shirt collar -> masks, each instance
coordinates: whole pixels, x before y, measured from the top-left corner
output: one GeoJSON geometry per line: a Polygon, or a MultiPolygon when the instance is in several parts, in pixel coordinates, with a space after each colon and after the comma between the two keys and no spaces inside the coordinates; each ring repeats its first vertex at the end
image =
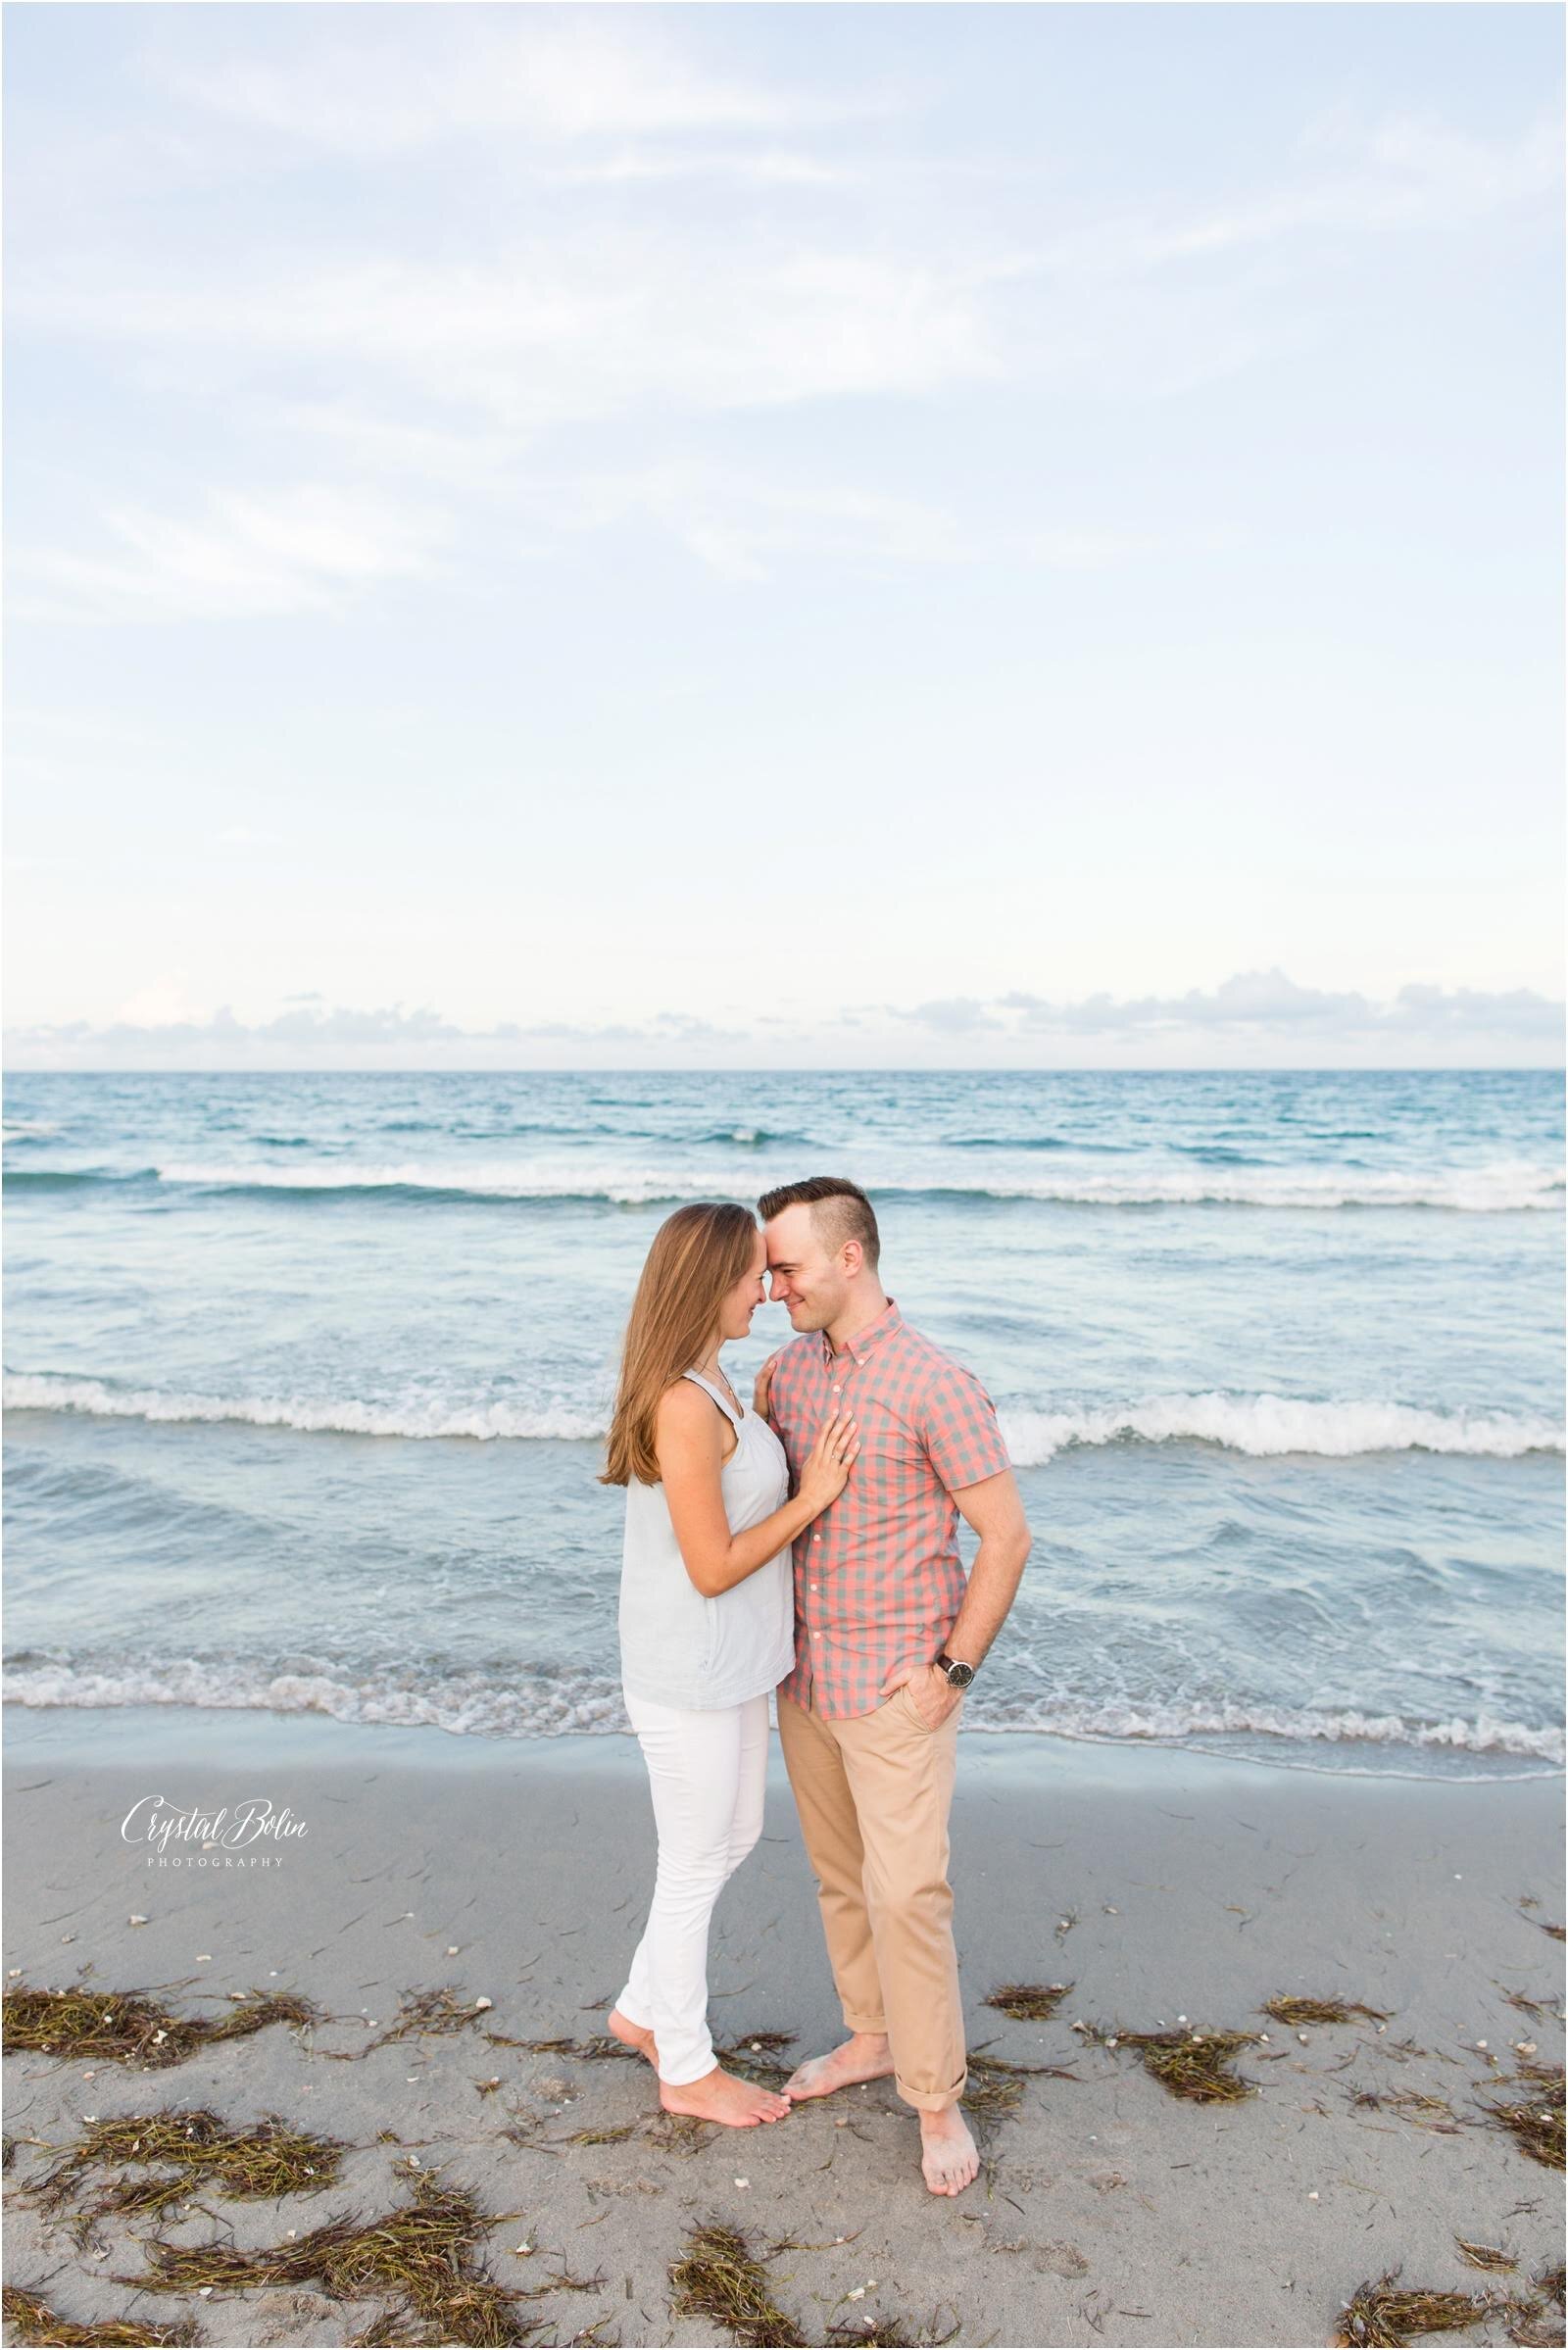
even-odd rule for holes
{"type": "MultiPolygon", "coordinates": [[[[902,1316],[895,1300],[890,1297],[883,1312],[871,1323],[859,1331],[848,1342],[846,1349],[858,1363],[863,1363],[869,1353],[880,1342],[902,1327],[902,1316]]],[[[822,1335],[823,1359],[829,1366],[835,1358],[831,1342],[825,1329],[822,1335]]]]}

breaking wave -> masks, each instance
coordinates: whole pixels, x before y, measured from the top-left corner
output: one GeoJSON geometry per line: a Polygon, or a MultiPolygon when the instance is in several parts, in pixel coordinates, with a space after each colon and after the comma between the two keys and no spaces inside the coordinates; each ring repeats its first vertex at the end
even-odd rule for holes
{"type": "MultiPolygon", "coordinates": [[[[1474,1408],[1445,1411],[1382,1400],[1312,1401],[1266,1394],[1240,1395],[1211,1393],[1158,1395],[1128,1403],[1050,1409],[1004,1404],[999,1414],[1013,1461],[1019,1467],[1040,1466],[1063,1450],[1122,1444],[1202,1443],[1256,1457],[1292,1454],[1344,1458],[1374,1452],[1410,1450],[1502,1458],[1564,1450],[1564,1431],[1544,1415],[1474,1408]]],[[[307,1433],[397,1438],[587,1442],[605,1435],[611,1396],[436,1397],[418,1394],[383,1401],[306,1395],[233,1396],[119,1386],[103,1380],[49,1373],[6,1373],[0,1395],[6,1408],[171,1423],[234,1423],[307,1433]]]]}

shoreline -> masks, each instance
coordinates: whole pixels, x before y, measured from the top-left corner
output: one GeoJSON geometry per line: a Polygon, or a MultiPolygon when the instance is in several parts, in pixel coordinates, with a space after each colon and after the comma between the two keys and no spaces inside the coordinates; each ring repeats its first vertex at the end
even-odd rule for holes
{"type": "MultiPolygon", "coordinates": [[[[695,2226],[716,2218],[765,2252],[767,2286],[808,2342],[867,2316],[956,2344],[1321,2343],[1356,2287],[1402,2263],[1401,2289],[1518,2290],[1560,2251],[1560,2180],[1482,2118],[1528,2042],[1543,2065],[1562,2060],[1562,1780],[1422,1783],[1145,1749],[965,1733],[960,1745],[952,1868],[971,2055],[1050,2069],[1015,2079],[1016,2105],[976,2120],[982,2178],[951,2204],[922,2188],[914,2120],[884,2081],[800,2108],[770,2130],[670,2135],[644,2067],[591,2053],[639,1931],[654,1872],[651,1809],[634,1740],[601,1736],[500,1741],[298,1716],[126,1708],[8,1714],[7,1988],[149,1987],[178,2016],[230,2013],[259,1991],[303,1994],[323,2020],[220,2042],[166,2070],[26,2052],[8,2057],[12,2285],[36,2285],[69,2318],[196,2319],[213,2342],[347,2343],[375,2312],[301,2284],[184,2299],[136,2292],[154,2234],[178,2245],[296,2243],[329,2217],[388,2210],[436,2172],[494,2216],[482,2251],[502,2284],[530,2292],[554,2272],[598,2284],[518,2307],[544,2339],[695,2344],[727,2338],[709,2322],[673,2314],[669,2274],[695,2226]],[[181,2218],[104,2221],[102,2261],[25,2195],[85,2123],[172,2107],[211,2109],[235,2127],[271,2112],[350,2147],[332,2186],[256,2202],[194,2197],[181,2218]],[[267,1799],[306,1827],[267,1867],[160,1867],[120,1833],[128,1810],[156,1795],[169,1806],[267,1799]],[[1109,2035],[1177,2026],[1255,2034],[1234,2061],[1251,2095],[1214,2104],[1172,2095],[1109,2035]],[[1260,2011],[1279,1994],[1338,1997],[1382,2013],[1295,2032],[1260,2011]],[[1015,1983],[1069,1985],[1049,2020],[1013,2021],[985,2000],[1015,1983]],[[452,1992],[448,2023],[369,2047],[420,1993],[452,1992]],[[1483,2277],[1456,2251],[1456,2236],[1508,2250],[1518,2272],[1483,2277]]],[[[714,2039],[791,2034],[787,2063],[842,2036],[805,1861],[775,1740],[762,1841],[719,1902],[710,1953],[714,2039]]],[[[1495,2315],[1452,2338],[1505,2340],[1495,2315]]]]}
{"type": "MultiPolygon", "coordinates": [[[[231,1748],[264,1757],[297,1742],[305,1751],[318,1743],[322,1760],[349,1759],[357,1750],[385,1762],[422,1762],[429,1768],[479,1767],[506,1755],[550,1754],[576,1765],[601,1747],[636,1749],[630,1729],[549,1731],[513,1736],[450,1729],[440,1724],[352,1720],[319,1708],[285,1710],[259,1705],[206,1706],[184,1703],[39,1704],[0,1695],[0,1722],[11,1749],[102,1755],[110,1744],[122,1751],[206,1752],[212,1735],[193,1726],[216,1719],[228,1724],[231,1748]]],[[[1510,1757],[1523,1768],[1452,1769],[1419,1771],[1396,1767],[1407,1749],[1372,1740],[1315,1741],[1339,1754],[1364,1749],[1380,1758],[1376,1763],[1312,1760],[1313,1740],[1281,1739],[1282,1754],[1230,1753],[1185,1739],[1026,1728],[964,1728],[961,1735],[966,1764],[1038,1784],[1041,1770],[1093,1777],[1099,1767],[1117,1784],[1136,1784],[1147,1770],[1162,1778],[1172,1763],[1231,1772],[1378,1786],[1446,1788],[1568,1785],[1568,1766],[1545,1758],[1510,1757]],[[1094,1756],[1119,1757],[1097,1767],[1094,1756]]],[[[1436,1747],[1424,1751],[1474,1761],[1472,1749],[1436,1747]]],[[[781,1773],[775,1724],[770,1765],[781,1773]]]]}

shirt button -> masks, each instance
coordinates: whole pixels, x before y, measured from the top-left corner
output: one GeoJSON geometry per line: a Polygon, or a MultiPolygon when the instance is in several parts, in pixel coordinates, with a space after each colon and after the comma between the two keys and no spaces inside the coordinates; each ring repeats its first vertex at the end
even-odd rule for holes
{"type": "Polygon", "coordinates": [[[842,1383],[833,1386],[831,1392],[835,1395],[842,1393],[842,1383]]]}
{"type": "Polygon", "coordinates": [[[815,1591],[818,1588],[817,1583],[813,1582],[808,1587],[811,1591],[815,1591]]]}

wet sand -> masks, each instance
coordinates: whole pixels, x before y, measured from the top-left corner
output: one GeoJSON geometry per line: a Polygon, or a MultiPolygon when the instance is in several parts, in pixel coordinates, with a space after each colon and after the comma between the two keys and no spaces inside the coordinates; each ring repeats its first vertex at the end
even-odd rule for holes
{"type": "MultiPolygon", "coordinates": [[[[808,2344],[885,2326],[959,2344],[1324,2344],[1355,2287],[1398,2265],[1401,2289],[1519,2291],[1562,2254],[1561,2179],[1484,2120],[1521,2059],[1561,2065],[1563,1955],[1563,1781],[1455,1784],[1298,1772],[1156,1749],[964,1735],[954,1822],[954,1875],[971,2050],[1052,2070],[1020,2077],[1017,2106],[978,2124],[984,2170],[962,2197],[935,2199],[920,2181],[917,2124],[884,2081],[803,2106],[769,2129],[671,2130],[641,2063],[501,2044],[598,2034],[640,1930],[653,1878],[652,1818],[636,1745],[618,1738],[502,1742],[231,1711],[24,1712],[7,1711],[6,1986],[152,1987],[178,2014],[214,2014],[236,1992],[300,1992],[328,2020],[220,2043],[164,2069],[33,2052],[7,2055],[7,2284],[34,2288],[71,2321],[195,2322],[214,2344],[350,2343],[383,2304],[333,2301],[311,2282],[185,2299],[138,2289],[151,2234],[181,2244],[297,2242],[328,2218],[395,2208],[433,2171],[496,2215],[479,2256],[502,2282],[529,2292],[515,2339],[690,2345],[729,2339],[711,2320],[672,2315],[670,2271],[703,2222],[740,2228],[766,2261],[768,2291],[808,2344]],[[352,2148],[327,2187],[251,2203],[201,2190],[171,2219],[111,2219],[84,2244],[25,2194],[96,2118],[208,2107],[237,2127],[272,2114],[352,2148]],[[1125,2048],[1090,2043],[1075,2020],[1108,2032],[1176,2027],[1270,2033],[1234,2060],[1257,2093],[1228,2104],[1173,2096],[1125,2048]],[[306,1831],[234,1849],[144,1840],[153,1797],[169,1810],[265,1799],[306,1831]],[[472,2022],[365,2050],[412,1995],[447,1986],[472,2022]],[[1259,2011],[1278,1993],[1335,1997],[1388,2012],[1298,2033],[1259,2011]],[[999,1984],[1071,1984],[1049,2021],[1014,2022],[984,2003],[999,1984]],[[1464,2261],[1456,2238],[1504,2249],[1518,2268],[1488,2276],[1464,2261]]],[[[791,2033],[787,2063],[842,2036],[808,1878],[775,1746],[764,1838],[719,1905],[710,1973],[715,2038],[791,2033]]],[[[1450,2339],[1506,2341],[1496,2314],[1450,2339]]]]}

